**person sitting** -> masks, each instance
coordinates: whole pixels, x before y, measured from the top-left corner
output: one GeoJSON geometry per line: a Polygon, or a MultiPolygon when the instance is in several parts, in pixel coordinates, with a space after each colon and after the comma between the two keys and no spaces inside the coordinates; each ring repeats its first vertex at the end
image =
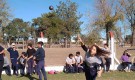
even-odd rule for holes
{"type": "Polygon", "coordinates": [[[75,69],[77,73],[79,73],[83,71],[83,64],[82,66],[83,62],[83,59],[81,55],[80,56],[80,52],[76,52],[75,61],[76,59],[76,65],[75,69]]]}
{"type": "Polygon", "coordinates": [[[69,54],[69,55],[66,59],[66,71],[69,73],[74,73],[75,71],[75,59],[73,54],[69,54]]]}
{"type": "Polygon", "coordinates": [[[131,56],[128,52],[124,52],[122,56],[121,57],[122,64],[121,64],[122,66],[122,70],[125,70],[126,72],[130,72],[131,65],[131,61],[130,63],[129,59],[131,56]],[[128,68],[128,70],[125,69],[128,68]]]}
{"type": "Polygon", "coordinates": [[[26,54],[27,53],[23,52],[22,53],[18,60],[18,69],[20,69],[20,73],[22,77],[23,76],[25,75],[25,70],[26,58],[26,56],[25,58],[26,54]]]}
{"type": "Polygon", "coordinates": [[[4,58],[4,61],[3,70],[5,70],[6,74],[10,76],[11,76],[11,72],[9,60],[6,56],[4,52],[3,54],[4,58]]]}

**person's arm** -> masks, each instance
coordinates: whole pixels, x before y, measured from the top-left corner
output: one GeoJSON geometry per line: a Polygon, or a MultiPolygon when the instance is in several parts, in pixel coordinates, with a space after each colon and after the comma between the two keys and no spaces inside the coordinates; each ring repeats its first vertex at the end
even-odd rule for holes
{"type": "Polygon", "coordinates": [[[5,53],[4,52],[4,51],[3,49],[0,53],[1,54],[5,53]]]}
{"type": "Polygon", "coordinates": [[[11,52],[12,48],[10,47],[6,50],[9,52],[11,52]]]}
{"type": "Polygon", "coordinates": [[[76,62],[75,58],[71,59],[73,60],[72,63],[73,64],[77,63],[76,62]]]}
{"type": "Polygon", "coordinates": [[[78,40],[81,44],[82,49],[87,52],[88,49],[83,42],[80,36],[78,34],[78,40]]]}
{"type": "Polygon", "coordinates": [[[80,65],[83,64],[83,60],[82,56],[80,57],[81,59],[80,65]]]}
{"type": "Polygon", "coordinates": [[[37,49],[36,53],[33,55],[35,59],[36,59],[40,51],[41,50],[37,49]]]}

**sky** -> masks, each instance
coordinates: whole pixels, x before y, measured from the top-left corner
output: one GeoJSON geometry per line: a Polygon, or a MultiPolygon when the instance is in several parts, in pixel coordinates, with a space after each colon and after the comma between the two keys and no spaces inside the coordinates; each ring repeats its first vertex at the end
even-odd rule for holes
{"type": "MultiPolygon", "coordinates": [[[[7,0],[7,2],[12,12],[11,12],[14,18],[20,18],[24,20],[25,21],[32,21],[33,18],[36,18],[41,16],[41,14],[50,12],[49,7],[51,4],[54,8],[54,10],[59,3],[59,1],[66,1],[64,0],[7,0]]],[[[90,9],[92,9],[94,2],[94,0],[70,0],[77,3],[78,7],[78,13],[79,13],[83,14],[82,18],[79,20],[85,22],[81,25],[82,33],[84,33],[85,35],[86,31],[84,30],[86,25],[87,25],[88,21],[86,14],[90,9]]]]}
{"type": "MultiPolygon", "coordinates": [[[[28,21],[32,22],[32,19],[36,18],[41,16],[41,14],[51,12],[49,9],[49,5],[50,6],[52,5],[54,8],[55,10],[58,4],[59,6],[59,1],[66,1],[64,0],[7,0],[7,2],[11,10],[11,12],[13,16],[13,18],[20,18],[24,20],[24,21],[28,21]]],[[[78,13],[79,13],[83,14],[82,18],[79,20],[84,22],[83,23],[81,26],[81,31],[82,29],[81,33],[84,34],[86,34],[88,30],[89,29],[86,29],[87,24],[91,22],[89,21],[92,20],[92,18],[89,19],[91,20],[89,20],[87,15],[89,14],[87,14],[90,10],[90,15],[95,15],[94,8],[95,3],[94,1],[96,0],[71,0],[72,2],[76,2],[78,6],[78,13]]],[[[117,24],[121,27],[124,26],[123,23],[121,23],[117,24]]],[[[104,39],[105,37],[105,33],[102,33],[101,35],[104,39]]],[[[131,32],[129,31],[128,30],[126,34],[128,34],[131,32]]],[[[124,33],[126,32],[124,31],[123,31],[124,33]]],[[[124,24],[126,24],[125,22],[124,24]]]]}

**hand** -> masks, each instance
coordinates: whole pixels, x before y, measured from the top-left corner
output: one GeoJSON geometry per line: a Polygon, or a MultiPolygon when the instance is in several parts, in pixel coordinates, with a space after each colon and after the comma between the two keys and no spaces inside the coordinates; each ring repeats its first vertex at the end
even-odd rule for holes
{"type": "Polygon", "coordinates": [[[103,70],[101,70],[97,72],[99,78],[100,76],[101,78],[102,71],[103,70]]]}
{"type": "Polygon", "coordinates": [[[77,37],[80,42],[82,42],[82,40],[79,34],[78,33],[77,37]]]}

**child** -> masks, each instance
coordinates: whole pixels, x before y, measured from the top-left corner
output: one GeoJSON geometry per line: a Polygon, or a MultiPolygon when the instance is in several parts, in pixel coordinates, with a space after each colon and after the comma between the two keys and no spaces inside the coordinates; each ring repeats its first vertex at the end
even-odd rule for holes
{"type": "Polygon", "coordinates": [[[82,56],[81,56],[79,51],[77,52],[76,53],[75,59],[76,61],[76,69],[75,69],[77,73],[82,72],[83,66],[82,68],[83,60],[82,56]]]}
{"type": "Polygon", "coordinates": [[[66,68],[67,72],[72,73],[76,72],[75,71],[75,62],[74,55],[73,54],[69,54],[69,55],[66,59],[66,68]]]}
{"type": "Polygon", "coordinates": [[[9,60],[5,55],[5,53],[3,53],[4,59],[4,63],[3,68],[5,71],[7,75],[11,76],[11,70],[9,64],[10,66],[9,60]]]}
{"type": "Polygon", "coordinates": [[[81,46],[86,53],[85,56],[84,61],[86,62],[84,63],[85,67],[84,65],[85,73],[86,80],[96,80],[97,74],[99,78],[100,77],[103,70],[103,63],[101,57],[100,59],[100,55],[102,55],[102,53],[107,53],[102,49],[100,49],[97,45],[93,45],[89,48],[86,47],[82,41],[83,40],[79,37],[81,36],[78,36],[79,41],[81,42],[81,46]],[[101,67],[100,71],[99,68],[99,67],[101,67]]]}
{"type": "Polygon", "coordinates": [[[18,60],[18,67],[20,70],[21,77],[22,76],[26,75],[25,74],[25,69],[26,59],[25,55],[27,54],[24,52],[22,52],[22,53],[18,60]]]}

